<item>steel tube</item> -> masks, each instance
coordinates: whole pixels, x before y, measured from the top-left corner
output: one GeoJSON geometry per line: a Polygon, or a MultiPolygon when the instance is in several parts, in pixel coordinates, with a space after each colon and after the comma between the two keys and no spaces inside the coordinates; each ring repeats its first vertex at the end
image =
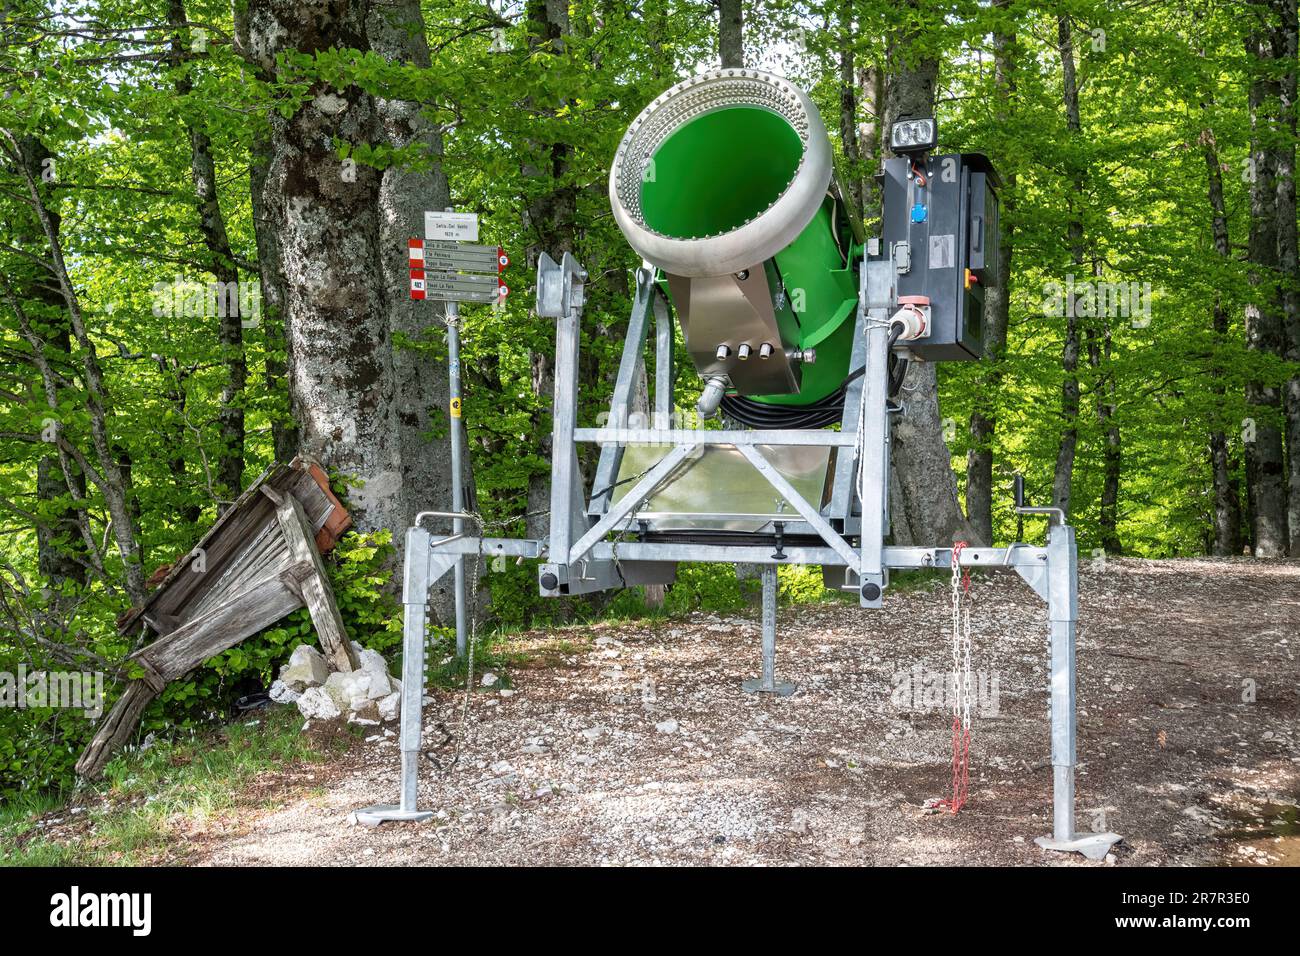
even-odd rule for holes
{"type": "Polygon", "coordinates": [[[728,430],[577,428],[572,432],[576,441],[628,445],[726,445],[745,446],[760,445],[824,447],[855,447],[856,435],[824,430],[728,430]]]}
{"type": "Polygon", "coordinates": [[[425,643],[427,631],[427,602],[429,583],[430,534],[421,528],[413,527],[407,530],[404,564],[404,622],[400,742],[402,754],[402,769],[400,809],[405,812],[416,811],[419,754],[422,736],[422,702],[424,685],[425,643]]]}

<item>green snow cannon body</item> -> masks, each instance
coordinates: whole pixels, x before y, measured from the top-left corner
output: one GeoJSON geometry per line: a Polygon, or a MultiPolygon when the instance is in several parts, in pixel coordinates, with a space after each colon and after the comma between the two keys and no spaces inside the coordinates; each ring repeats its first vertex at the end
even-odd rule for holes
{"type": "Polygon", "coordinates": [[[828,135],[814,104],[804,92],[780,77],[758,71],[734,69],[710,72],[684,81],[657,97],[633,122],[621,142],[611,169],[610,194],[615,219],[634,250],[661,272],[680,320],[686,346],[705,385],[699,406],[701,417],[712,417],[721,403],[725,414],[747,424],[778,426],[776,405],[802,406],[805,427],[837,422],[840,394],[848,375],[858,291],[855,265],[861,254],[861,228],[836,183],[828,135]]]}

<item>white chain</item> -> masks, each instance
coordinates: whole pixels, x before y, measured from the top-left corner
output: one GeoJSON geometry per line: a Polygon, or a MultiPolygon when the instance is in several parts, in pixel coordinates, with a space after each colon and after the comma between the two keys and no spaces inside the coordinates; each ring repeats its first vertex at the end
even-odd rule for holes
{"type": "Polygon", "coordinates": [[[971,726],[971,710],[970,697],[972,670],[970,616],[970,600],[963,592],[959,547],[954,549],[951,565],[952,619],[952,674],[953,686],[952,711],[954,718],[959,719],[964,730],[969,731],[971,726]]]}

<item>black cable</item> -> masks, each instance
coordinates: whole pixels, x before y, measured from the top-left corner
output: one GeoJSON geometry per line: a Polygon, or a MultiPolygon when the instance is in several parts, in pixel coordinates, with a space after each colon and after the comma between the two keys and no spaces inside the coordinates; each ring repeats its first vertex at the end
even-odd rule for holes
{"type": "Polygon", "coordinates": [[[819,428],[842,420],[846,382],[831,394],[815,402],[800,406],[768,404],[742,396],[724,396],[721,405],[723,414],[748,427],[759,429],[786,429],[819,428]]]}
{"type": "MultiPolygon", "coordinates": [[[[836,391],[815,402],[798,406],[765,403],[739,395],[725,395],[721,402],[721,411],[728,417],[749,428],[764,429],[787,429],[820,428],[842,420],[845,394],[850,383],[866,373],[864,365],[850,373],[836,391]]],[[[899,392],[908,369],[908,360],[895,356],[892,349],[905,329],[901,321],[891,324],[888,346],[887,397],[893,397],[899,392]]]]}

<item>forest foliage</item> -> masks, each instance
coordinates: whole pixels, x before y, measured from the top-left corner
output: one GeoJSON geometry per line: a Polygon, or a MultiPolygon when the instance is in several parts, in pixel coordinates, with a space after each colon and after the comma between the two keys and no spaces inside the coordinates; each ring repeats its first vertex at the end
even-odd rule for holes
{"type": "MultiPolygon", "coordinates": [[[[511,253],[505,308],[465,307],[462,329],[475,504],[494,530],[522,534],[528,525],[529,487],[546,476],[549,394],[536,383],[537,357],[553,350],[553,324],[531,313],[532,268],[555,230],[538,212],[569,204],[563,235],[591,276],[583,337],[582,422],[593,423],[608,399],[637,263],[610,217],[607,169],[621,135],[646,103],[679,79],[718,64],[718,7],[706,0],[566,0],[564,29],[547,31],[557,0],[422,0],[431,66],[392,60],[366,45],[285,53],[273,72],[258,66],[245,22],[251,4],[238,0],[6,0],[0,9],[0,667],[110,669],[131,649],[114,622],[144,592],[144,580],[191,547],[224,506],[294,440],[283,316],[269,302],[258,241],[257,168],[275,116],[290,119],[323,89],[415,103],[440,134],[443,155],[340,135],[329,144],[343,169],[444,171],[454,207],[479,213],[484,238],[511,253]],[[209,284],[234,278],[263,305],[234,329],[212,314],[209,284]],[[226,246],[214,240],[213,202],[226,246]]],[[[1004,178],[1002,228],[1015,239],[1005,353],[939,369],[941,416],[958,482],[974,445],[972,415],[997,421],[987,445],[994,465],[993,536],[1000,543],[1039,533],[1019,526],[1010,501],[1010,475],[1025,474],[1030,498],[1046,503],[1058,478],[1063,428],[1075,427],[1071,516],[1084,554],[1122,553],[1157,558],[1216,551],[1216,494],[1230,493],[1240,514],[1231,550],[1249,552],[1254,542],[1251,442],[1288,429],[1284,395],[1300,376],[1300,341],[1247,342],[1251,308],[1283,314],[1295,303],[1294,183],[1290,182],[1291,250],[1274,231],[1261,240],[1261,174],[1283,194],[1294,172],[1294,2],[1227,3],[1212,0],[751,0],[743,5],[745,60],[808,88],[824,115],[844,171],[866,195],[880,153],[874,86],[910,61],[937,59],[941,151],[983,151],[1004,178]],[[1103,291],[1102,309],[1080,313],[1077,369],[1063,367],[1069,305],[1103,291]],[[850,87],[855,137],[848,155],[839,123],[850,87]],[[1078,377],[1078,413],[1063,414],[1062,393],[1078,377]],[[1260,243],[1275,242],[1271,267],[1251,258],[1260,243]],[[1077,124],[1070,120],[1066,59],[1077,96],[1077,124]],[[1259,54],[1260,31],[1270,32],[1273,56],[1259,54]],[[1222,439],[1217,485],[1213,442],[1222,439]]],[[[222,714],[236,695],[263,686],[308,625],[302,612],[167,689],[142,731],[222,714]]],[[[0,792],[62,783],[87,730],[80,715],[0,709],[0,792]]],[[[396,644],[389,539],[375,528],[348,537],[329,561],[346,620],[356,638],[380,649],[396,644]]],[[[572,612],[538,600],[530,567],[484,568],[499,618],[513,625],[572,612]]],[[[393,337],[392,348],[416,351],[429,377],[446,376],[446,347],[431,306],[429,335],[393,337]]],[[[444,409],[433,409],[429,456],[445,456],[444,409]]],[[[692,572],[671,607],[718,588],[692,572]]],[[[690,407],[699,385],[688,368],[678,372],[677,405],[690,407]]]]}

